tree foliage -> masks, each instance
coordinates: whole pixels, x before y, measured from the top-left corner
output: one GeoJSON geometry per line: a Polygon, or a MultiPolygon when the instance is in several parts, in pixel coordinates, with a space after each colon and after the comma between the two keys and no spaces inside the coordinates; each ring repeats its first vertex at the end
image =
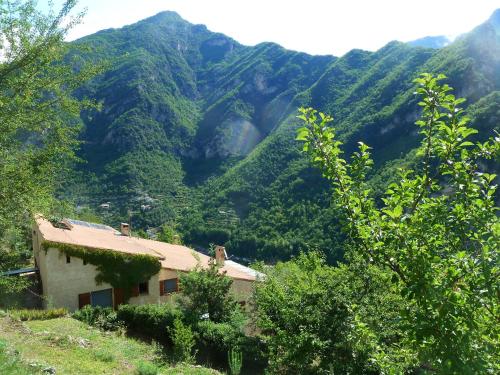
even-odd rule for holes
{"type": "Polygon", "coordinates": [[[495,175],[480,171],[481,161],[499,157],[500,140],[498,136],[485,142],[471,142],[470,137],[477,132],[468,126],[469,119],[461,107],[464,100],[455,98],[448,85],[439,83],[446,77],[423,74],[416,81],[422,114],[416,123],[423,138],[418,153],[421,163],[418,170],[399,170],[399,182],[390,184],[380,203],[373,196],[373,191],[366,185],[366,176],[372,164],[369,147],[362,142],[349,161],[342,158],[342,142],[337,139],[335,129],[329,126],[333,118],[311,108],[303,108],[299,117],[306,124],[298,132],[297,139],[304,142],[304,149],[334,187],[334,201],[341,208],[352,253],[361,256],[366,262],[392,274],[392,284],[399,286],[406,305],[400,311],[404,336],[401,344],[416,352],[421,367],[440,373],[453,374],[497,372],[499,275],[498,260],[500,225],[494,200],[496,187],[493,183],[495,175]]]}
{"type": "Polygon", "coordinates": [[[345,266],[333,267],[326,264],[324,259],[316,252],[302,254],[288,262],[281,262],[267,272],[265,281],[257,286],[255,294],[258,323],[264,334],[269,348],[269,368],[273,373],[330,374],[376,374],[383,364],[379,361],[391,361],[394,368],[402,370],[414,361],[411,353],[394,350],[392,346],[398,344],[401,336],[397,307],[403,308],[404,304],[397,285],[389,286],[390,276],[373,266],[365,266],[359,261],[351,263],[350,267],[345,266]]]}
{"type": "Polygon", "coordinates": [[[54,205],[53,192],[61,172],[72,158],[80,123],[79,116],[81,110],[94,107],[92,101],[75,99],[71,94],[77,88],[101,69],[97,64],[89,65],[81,63],[77,57],[70,58],[65,55],[69,48],[63,39],[70,28],[80,21],[82,14],[74,14],[75,0],[66,0],[58,13],[44,14],[37,10],[35,0],[5,0],[0,2],[0,98],[0,270],[16,266],[30,255],[28,241],[30,224],[34,212],[48,213],[54,205]]]}
{"type": "Polygon", "coordinates": [[[185,312],[189,319],[194,323],[198,322],[206,314],[208,314],[208,319],[216,323],[221,323],[230,321],[234,312],[238,307],[235,300],[229,292],[233,281],[232,279],[220,272],[220,265],[217,265],[214,260],[211,260],[208,268],[204,268],[199,265],[192,271],[188,273],[184,273],[180,275],[180,287],[184,299],[181,301],[185,312]]]}

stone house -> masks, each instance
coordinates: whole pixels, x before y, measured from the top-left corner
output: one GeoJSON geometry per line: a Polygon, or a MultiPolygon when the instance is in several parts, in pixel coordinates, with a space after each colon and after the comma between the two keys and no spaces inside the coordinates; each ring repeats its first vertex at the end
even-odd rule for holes
{"type": "MultiPolygon", "coordinates": [[[[71,312],[88,305],[115,307],[124,302],[124,294],[122,289],[113,287],[109,284],[95,282],[98,271],[95,265],[87,263],[81,258],[67,255],[62,249],[68,246],[74,246],[89,251],[110,251],[126,254],[127,256],[146,255],[157,259],[161,266],[159,272],[131,289],[129,304],[141,304],[167,302],[179,289],[179,274],[194,269],[197,265],[207,267],[211,257],[184,246],[171,244],[130,236],[128,224],[122,224],[120,232],[108,226],[75,220],[66,219],[55,225],[42,217],[37,217],[33,229],[33,246],[36,265],[39,271],[46,306],[67,308],[71,312]]],[[[240,303],[245,304],[252,291],[253,284],[261,275],[257,272],[240,264],[226,259],[224,247],[216,247],[216,262],[221,266],[220,271],[233,279],[232,292],[240,303]]]]}

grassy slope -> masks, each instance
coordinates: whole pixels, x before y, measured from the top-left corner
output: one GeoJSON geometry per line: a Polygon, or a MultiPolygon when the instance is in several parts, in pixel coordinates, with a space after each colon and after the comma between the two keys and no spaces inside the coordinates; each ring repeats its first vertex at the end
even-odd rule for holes
{"type": "MultiPolygon", "coordinates": [[[[123,337],[113,333],[105,333],[71,318],[60,318],[51,320],[23,322],[13,320],[9,317],[0,318],[0,342],[7,342],[7,352],[18,351],[21,360],[14,364],[6,363],[7,357],[12,361],[14,356],[4,354],[0,349],[0,374],[24,374],[37,373],[47,367],[54,367],[58,374],[135,374],[139,362],[152,362],[156,356],[152,346],[131,338],[123,337]],[[38,364],[41,366],[30,366],[30,364],[38,364]]],[[[165,367],[160,368],[159,374],[219,374],[214,370],[187,366],[165,367]]]]}

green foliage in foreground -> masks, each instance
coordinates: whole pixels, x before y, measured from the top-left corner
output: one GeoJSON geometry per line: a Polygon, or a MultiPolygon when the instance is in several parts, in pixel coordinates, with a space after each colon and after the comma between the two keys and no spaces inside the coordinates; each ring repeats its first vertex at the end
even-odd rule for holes
{"type": "Polygon", "coordinates": [[[0,340],[0,374],[17,375],[29,375],[33,373],[30,370],[27,365],[22,363],[19,358],[19,355],[8,349],[6,341],[0,340]]]}
{"type": "Polygon", "coordinates": [[[98,306],[92,307],[91,305],[87,305],[82,308],[76,311],[71,316],[76,319],[103,330],[113,331],[122,328],[125,324],[117,317],[117,312],[110,308],[105,308],[98,306]]]}
{"type": "Polygon", "coordinates": [[[207,268],[203,268],[199,266],[191,272],[180,275],[180,288],[182,291],[182,295],[179,301],[188,319],[192,322],[198,322],[204,314],[208,314],[208,319],[216,323],[221,323],[230,321],[233,313],[239,308],[233,296],[229,293],[233,280],[219,271],[220,267],[212,260],[207,268]]]}
{"type": "Polygon", "coordinates": [[[256,302],[258,325],[266,336],[269,352],[269,370],[273,373],[293,373],[310,374],[337,373],[368,374],[377,373],[380,366],[379,360],[390,361],[401,371],[412,362],[411,354],[397,351],[392,347],[398,345],[402,332],[399,326],[399,310],[405,307],[397,285],[391,285],[390,276],[371,265],[367,266],[353,261],[350,266],[331,267],[316,253],[303,254],[287,263],[279,263],[268,271],[265,281],[256,288],[256,302]],[[380,358],[380,353],[384,353],[384,358],[380,358]]]}
{"type": "MultiPolygon", "coordinates": [[[[0,1],[0,33],[2,40],[0,47],[0,138],[0,272],[22,265],[30,256],[30,230],[33,214],[41,212],[48,213],[56,208],[54,193],[60,173],[68,167],[70,160],[74,160],[74,150],[77,145],[76,137],[80,129],[80,111],[96,107],[92,101],[74,98],[72,94],[74,90],[101,70],[99,63],[83,64],[77,56],[67,57],[68,44],[64,42],[67,32],[81,20],[82,15],[74,12],[75,0],[62,1],[60,10],[46,14],[39,11],[34,0],[0,1]]],[[[0,295],[10,289],[19,290],[20,284],[13,282],[13,278],[0,277],[0,295]]]]}
{"type": "Polygon", "coordinates": [[[231,348],[228,352],[228,361],[231,375],[239,375],[241,371],[242,365],[242,353],[236,348],[231,348]]]}
{"type": "MultiPolygon", "coordinates": [[[[367,267],[374,267],[392,276],[387,288],[399,288],[405,304],[394,306],[401,317],[400,329],[402,334],[396,347],[413,352],[422,369],[443,374],[495,373],[499,371],[498,350],[499,325],[498,294],[500,290],[498,261],[500,245],[500,222],[494,200],[496,186],[492,183],[496,176],[480,171],[482,160],[498,158],[500,151],[500,136],[484,142],[473,142],[468,139],[477,132],[468,126],[469,121],[460,105],[464,100],[454,98],[449,87],[438,82],[446,77],[424,74],[416,81],[421,98],[422,116],[416,123],[423,138],[418,154],[421,165],[418,170],[400,170],[398,182],[390,184],[379,206],[366,182],[366,176],[372,164],[368,145],[361,143],[349,162],[342,158],[341,142],[337,139],[335,131],[329,124],[333,118],[310,108],[301,110],[300,118],[306,125],[298,131],[297,139],[304,142],[304,149],[334,187],[335,202],[342,211],[351,255],[363,259],[367,267]]],[[[381,367],[382,371],[394,372],[399,366],[398,362],[387,361],[381,367]]],[[[368,333],[376,335],[376,330],[370,329],[368,333]]]]}
{"type": "Polygon", "coordinates": [[[181,313],[175,305],[171,304],[129,305],[125,304],[119,306],[117,313],[117,318],[124,323],[125,326],[135,332],[163,342],[171,342],[170,329],[177,318],[181,317],[181,313]]]}
{"type": "Polygon", "coordinates": [[[43,369],[55,368],[57,374],[124,374],[133,375],[150,370],[155,369],[157,374],[220,374],[216,370],[188,365],[167,363],[158,355],[156,347],[137,339],[124,336],[122,331],[114,332],[103,332],[69,317],[44,320],[21,322],[3,316],[0,320],[0,374],[44,374],[43,369]]]}
{"type": "Polygon", "coordinates": [[[177,318],[174,322],[170,333],[173,343],[174,355],[177,361],[187,363],[192,363],[194,360],[194,356],[193,349],[195,345],[195,337],[193,332],[190,326],[183,323],[181,319],[177,318]]]}
{"type": "Polygon", "coordinates": [[[22,321],[39,320],[44,320],[57,318],[62,317],[68,314],[68,311],[64,308],[59,308],[55,309],[41,310],[33,309],[29,309],[13,310],[8,313],[13,317],[22,321]]]}

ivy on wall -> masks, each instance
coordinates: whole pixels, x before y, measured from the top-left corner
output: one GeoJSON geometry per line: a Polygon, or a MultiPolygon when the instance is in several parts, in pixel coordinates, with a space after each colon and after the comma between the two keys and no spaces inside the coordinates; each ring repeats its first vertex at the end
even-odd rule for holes
{"type": "Polygon", "coordinates": [[[123,288],[125,301],[129,300],[131,293],[131,289],[140,283],[148,280],[160,271],[161,265],[158,259],[152,256],[143,254],[129,254],[107,249],[89,249],[85,247],[48,241],[44,241],[42,245],[45,252],[50,248],[55,248],[70,257],[77,257],[90,264],[96,266],[98,272],[95,278],[96,284],[108,283],[114,288],[123,288]]]}

